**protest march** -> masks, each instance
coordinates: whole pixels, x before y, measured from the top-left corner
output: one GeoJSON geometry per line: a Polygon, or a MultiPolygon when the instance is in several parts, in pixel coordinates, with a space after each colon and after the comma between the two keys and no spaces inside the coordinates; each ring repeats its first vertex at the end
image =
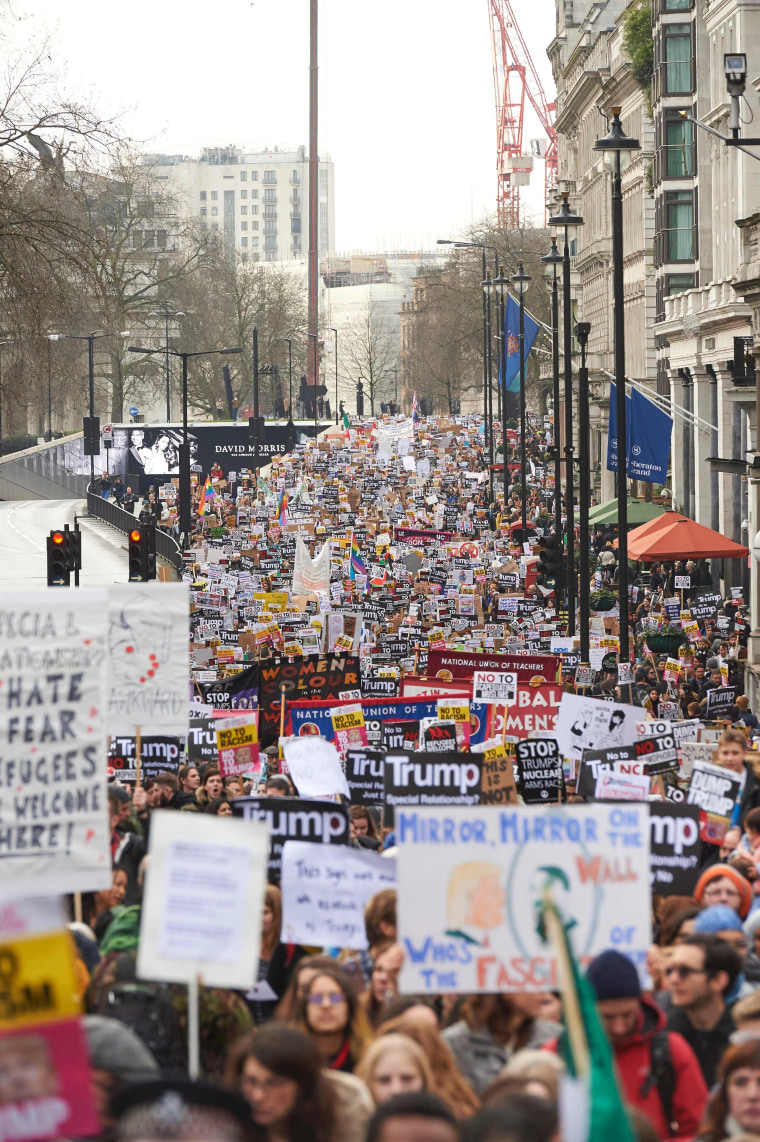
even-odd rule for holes
{"type": "MultiPolygon", "coordinates": [[[[602,589],[615,578],[617,539],[610,528],[593,528],[589,548],[588,658],[546,553],[568,524],[549,458],[551,423],[528,417],[528,485],[515,491],[520,464],[489,465],[481,416],[419,417],[350,417],[255,471],[204,473],[197,483],[180,581],[0,594],[0,1124],[1,1142],[83,1138],[253,1140],[272,1142],[555,1142],[720,1139],[760,1134],[760,724],[745,692],[747,624],[742,598],[715,591],[706,566],[650,564],[629,582],[630,655],[621,656],[620,613],[602,589]]],[[[173,509],[178,484],[168,481],[161,492],[173,509]]]]}

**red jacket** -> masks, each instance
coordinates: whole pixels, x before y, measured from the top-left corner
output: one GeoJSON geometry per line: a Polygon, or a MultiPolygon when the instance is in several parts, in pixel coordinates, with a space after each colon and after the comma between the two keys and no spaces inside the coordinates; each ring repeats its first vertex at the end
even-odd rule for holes
{"type": "Polygon", "coordinates": [[[654,1032],[666,1030],[666,1016],[660,1007],[648,997],[642,997],[642,1006],[636,1033],[622,1045],[614,1045],[615,1056],[627,1103],[636,1107],[649,1117],[662,1139],[673,1138],[681,1142],[695,1138],[704,1112],[708,1096],[708,1090],[695,1054],[682,1036],[675,1032],[668,1032],[670,1053],[675,1074],[672,1113],[673,1120],[678,1124],[676,1133],[671,1135],[655,1083],[645,1096],[640,1093],[651,1071],[650,1044],[654,1032]]]}

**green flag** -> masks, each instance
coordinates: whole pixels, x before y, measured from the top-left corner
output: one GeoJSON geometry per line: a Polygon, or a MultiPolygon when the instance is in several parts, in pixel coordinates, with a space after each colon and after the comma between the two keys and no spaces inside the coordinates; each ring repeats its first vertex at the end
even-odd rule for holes
{"type": "Polygon", "coordinates": [[[542,918],[544,934],[551,944],[560,963],[563,983],[562,998],[566,1031],[562,1038],[560,1050],[567,1067],[566,1088],[560,1096],[561,1136],[571,1142],[634,1142],[634,1135],[625,1111],[617,1076],[613,1052],[599,1016],[592,987],[580,973],[565,927],[553,902],[549,898],[544,905],[542,918]]]}
{"type": "Polygon", "coordinates": [[[347,432],[350,428],[350,424],[348,414],[344,410],[343,417],[343,427],[347,432]]]}

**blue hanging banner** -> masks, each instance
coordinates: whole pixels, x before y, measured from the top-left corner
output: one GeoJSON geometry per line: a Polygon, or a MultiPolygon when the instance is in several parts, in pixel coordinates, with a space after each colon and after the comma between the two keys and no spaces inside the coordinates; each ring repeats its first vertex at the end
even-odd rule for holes
{"type": "MultiPolygon", "coordinates": [[[[627,476],[631,479],[649,482],[664,482],[667,474],[673,419],[634,388],[630,397],[626,395],[627,476]]],[[[617,421],[616,386],[614,382],[610,386],[610,403],[606,468],[612,472],[617,472],[617,421]]]]}
{"type": "Polygon", "coordinates": [[[628,450],[628,473],[630,478],[642,481],[664,483],[667,477],[673,421],[670,416],[634,388],[629,402],[628,423],[630,428],[628,450]]]}
{"type": "MultiPolygon", "coordinates": [[[[504,330],[506,350],[506,388],[508,392],[520,392],[519,305],[512,296],[508,294],[505,310],[505,326],[504,330]]],[[[526,312],[524,316],[524,329],[525,345],[524,352],[526,371],[528,358],[539,331],[539,324],[526,312]]],[[[501,381],[501,366],[500,368],[500,383],[501,381]]]]}

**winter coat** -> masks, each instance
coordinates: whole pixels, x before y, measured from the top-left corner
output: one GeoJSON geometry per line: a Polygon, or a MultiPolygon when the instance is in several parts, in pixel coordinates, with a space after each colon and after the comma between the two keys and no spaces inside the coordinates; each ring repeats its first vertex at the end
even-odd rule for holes
{"type": "Polygon", "coordinates": [[[651,1071],[651,1045],[654,1034],[666,1030],[667,1024],[665,1013],[653,1000],[643,996],[637,1031],[621,1045],[614,1045],[615,1058],[625,1092],[625,1101],[641,1110],[653,1122],[660,1138],[682,1140],[694,1138],[702,1118],[708,1096],[708,1090],[698,1061],[692,1049],[681,1035],[672,1031],[667,1032],[671,1058],[674,1071],[673,1094],[671,1113],[672,1121],[678,1124],[671,1135],[656,1083],[647,1084],[651,1071]]]}
{"type": "MultiPolygon", "coordinates": [[[[458,1070],[479,1097],[491,1081],[496,1078],[514,1053],[513,1047],[498,1041],[485,1026],[473,1031],[463,1019],[443,1031],[443,1038],[454,1055],[458,1070]]],[[[522,1046],[526,1048],[539,1048],[558,1036],[561,1030],[561,1024],[550,1021],[536,1019],[532,1023],[527,1041],[522,1046]]]]}

